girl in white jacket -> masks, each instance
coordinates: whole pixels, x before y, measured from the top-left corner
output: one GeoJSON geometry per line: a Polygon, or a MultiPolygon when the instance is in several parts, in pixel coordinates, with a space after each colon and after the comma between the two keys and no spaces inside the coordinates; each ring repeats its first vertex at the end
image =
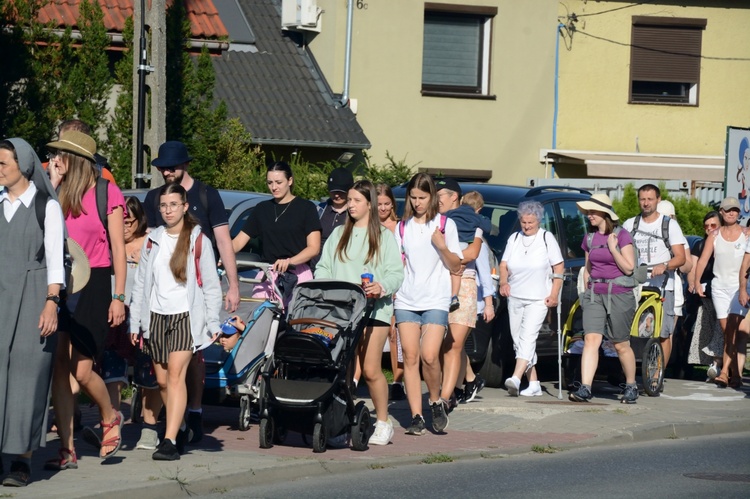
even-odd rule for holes
{"type": "Polygon", "coordinates": [[[141,258],[132,291],[130,338],[135,343],[141,330],[147,341],[147,351],[151,356],[161,395],[167,410],[167,423],[165,437],[152,456],[154,460],[178,460],[184,449],[184,443],[187,439],[184,418],[187,400],[185,380],[188,365],[194,352],[208,346],[218,337],[220,329],[219,315],[222,295],[211,243],[201,232],[196,220],[188,213],[187,192],[179,184],[167,184],[161,189],[159,209],[166,224],[150,232],[141,251],[141,258]]]}

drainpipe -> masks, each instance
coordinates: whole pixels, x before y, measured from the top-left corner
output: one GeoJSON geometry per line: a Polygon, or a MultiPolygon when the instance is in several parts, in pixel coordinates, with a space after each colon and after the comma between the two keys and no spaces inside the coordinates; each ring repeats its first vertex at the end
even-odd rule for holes
{"type": "Polygon", "coordinates": [[[347,0],[347,15],[346,36],[345,55],[344,78],[344,83],[343,92],[340,101],[341,105],[345,107],[349,105],[349,93],[350,77],[351,55],[352,33],[354,0],[347,0]]]}
{"type": "MultiPolygon", "coordinates": [[[[552,150],[556,149],[557,131],[557,120],[558,114],[559,92],[558,84],[559,72],[559,41],[561,36],[560,31],[564,26],[561,22],[556,28],[556,40],[555,59],[554,82],[554,105],[553,118],[552,141],[552,150]]],[[[555,174],[554,164],[551,169],[551,178],[554,178],[555,174]]]]}

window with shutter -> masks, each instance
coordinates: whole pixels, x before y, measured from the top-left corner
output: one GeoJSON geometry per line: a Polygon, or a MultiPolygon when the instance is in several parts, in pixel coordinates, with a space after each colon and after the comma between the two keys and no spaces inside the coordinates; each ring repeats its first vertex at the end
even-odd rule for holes
{"type": "Polygon", "coordinates": [[[644,16],[634,16],[632,23],[630,81],[629,103],[679,104],[698,105],[698,88],[700,80],[702,35],[707,23],[705,19],[671,18],[644,16]]]}
{"type": "Polygon", "coordinates": [[[447,4],[425,3],[424,24],[422,82],[422,94],[440,96],[487,96],[489,92],[489,80],[491,28],[491,20],[497,12],[497,8],[463,6],[447,4]]]}

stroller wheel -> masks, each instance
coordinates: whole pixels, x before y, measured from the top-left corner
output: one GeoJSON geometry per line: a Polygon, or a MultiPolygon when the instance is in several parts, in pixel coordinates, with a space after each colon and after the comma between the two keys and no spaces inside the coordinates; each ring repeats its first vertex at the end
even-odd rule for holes
{"type": "Polygon", "coordinates": [[[314,427],[313,436],[313,452],[318,453],[322,453],[326,451],[326,445],[327,441],[326,432],[325,426],[321,423],[316,423],[314,427]]]}
{"type": "Polygon", "coordinates": [[[650,338],[643,351],[642,366],[642,376],[644,389],[647,394],[652,397],[659,396],[664,374],[664,357],[659,338],[650,338]]]}
{"type": "Polygon", "coordinates": [[[247,431],[250,427],[250,412],[251,414],[250,405],[250,400],[248,395],[243,395],[240,400],[240,405],[239,422],[238,426],[240,431],[247,431]]]}
{"type": "Polygon", "coordinates": [[[274,426],[275,426],[273,418],[264,418],[260,420],[259,427],[259,447],[265,449],[273,447],[274,426]]]}
{"type": "Polygon", "coordinates": [[[142,422],[142,391],[137,385],[133,385],[133,388],[131,402],[131,422],[137,424],[142,422]]]}
{"type": "Polygon", "coordinates": [[[356,419],[351,431],[352,445],[353,450],[359,451],[363,451],[368,449],[369,434],[371,426],[371,420],[369,411],[363,402],[358,402],[355,412],[356,419]]]}

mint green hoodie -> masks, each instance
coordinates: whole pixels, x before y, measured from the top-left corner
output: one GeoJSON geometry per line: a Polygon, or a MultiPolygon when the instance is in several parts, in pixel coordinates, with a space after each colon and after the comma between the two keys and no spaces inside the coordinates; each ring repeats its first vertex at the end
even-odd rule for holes
{"type": "Polygon", "coordinates": [[[361,274],[370,272],[374,277],[373,281],[378,283],[385,289],[386,293],[384,297],[377,300],[372,318],[390,324],[393,309],[392,296],[399,288],[404,278],[403,264],[394,233],[381,225],[381,242],[379,254],[375,262],[365,263],[369,246],[366,228],[354,228],[346,252],[346,261],[341,261],[335,254],[336,248],[342,236],[344,227],[340,226],[335,228],[327,240],[323,248],[320,260],[316,265],[315,278],[327,278],[356,283],[361,283],[361,274]]]}

